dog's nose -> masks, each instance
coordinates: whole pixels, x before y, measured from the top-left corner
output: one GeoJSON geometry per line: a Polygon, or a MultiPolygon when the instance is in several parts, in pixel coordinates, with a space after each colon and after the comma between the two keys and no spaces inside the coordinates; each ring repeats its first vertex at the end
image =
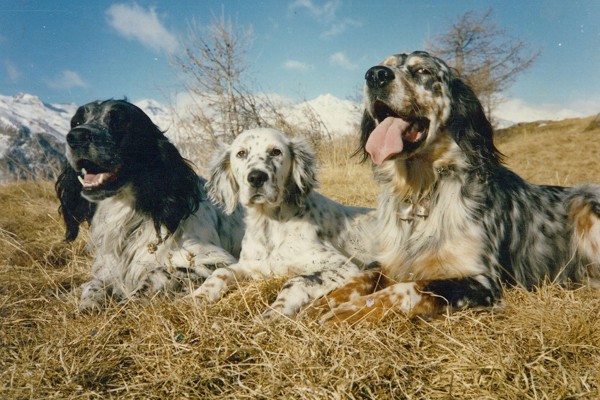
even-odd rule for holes
{"type": "Polygon", "coordinates": [[[255,188],[259,188],[263,186],[264,182],[268,181],[268,175],[264,171],[256,170],[252,170],[249,174],[247,179],[251,186],[255,188]]]}
{"type": "Polygon", "coordinates": [[[374,66],[367,71],[365,75],[366,82],[368,87],[372,88],[376,88],[383,87],[387,84],[394,79],[394,75],[393,71],[389,68],[384,66],[374,66]]]}
{"type": "Polygon", "coordinates": [[[66,135],[66,140],[69,146],[73,148],[84,147],[92,142],[92,136],[90,131],[86,129],[77,128],[72,130],[66,135]]]}

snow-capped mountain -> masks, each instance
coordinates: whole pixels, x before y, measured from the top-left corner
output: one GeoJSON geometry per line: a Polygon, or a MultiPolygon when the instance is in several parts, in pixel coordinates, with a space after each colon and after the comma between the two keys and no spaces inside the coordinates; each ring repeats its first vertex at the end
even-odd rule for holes
{"type": "MultiPolygon", "coordinates": [[[[78,106],[74,104],[47,104],[32,94],[20,93],[14,96],[0,96],[0,183],[17,178],[21,179],[40,176],[47,178],[54,178],[64,160],[64,148],[65,136],[69,129],[70,121],[78,106]]],[[[270,99],[276,101],[278,111],[293,125],[314,126],[315,119],[321,133],[334,136],[352,133],[360,120],[359,106],[348,100],[342,100],[330,95],[323,95],[314,99],[298,103],[275,96],[270,99]],[[313,119],[312,123],[307,123],[307,119],[313,119]]],[[[194,123],[194,107],[201,107],[202,101],[183,96],[173,105],[166,105],[154,100],[141,100],[134,103],[145,111],[159,128],[167,131],[166,134],[175,144],[190,140],[193,135],[196,142],[202,141],[202,134],[194,123]],[[190,135],[190,125],[194,128],[190,135]]]]}
{"type": "Polygon", "coordinates": [[[160,129],[164,131],[167,130],[167,137],[169,135],[176,123],[176,117],[171,108],[155,100],[149,99],[144,99],[133,103],[143,110],[160,129]]]}
{"type": "Polygon", "coordinates": [[[58,171],[63,160],[64,137],[68,129],[70,119],[77,107],[72,104],[45,104],[38,97],[28,94],[20,93],[14,96],[0,96],[0,183],[16,179],[26,179],[39,176],[49,178],[53,178],[58,171]]]}
{"type": "Polygon", "coordinates": [[[18,130],[22,127],[26,127],[32,132],[43,132],[52,135],[57,139],[62,140],[68,130],[70,120],[76,110],[77,106],[73,104],[48,104],[44,103],[37,97],[33,95],[24,93],[20,93],[14,96],[4,96],[0,95],[0,128],[10,128],[18,130]]]}
{"type": "Polygon", "coordinates": [[[291,123],[302,124],[303,120],[307,118],[307,113],[314,113],[324,126],[325,133],[335,136],[344,135],[353,133],[360,122],[361,112],[359,105],[349,100],[343,100],[329,94],[325,94],[313,99],[298,104],[294,104],[289,107],[288,116],[291,123]]]}

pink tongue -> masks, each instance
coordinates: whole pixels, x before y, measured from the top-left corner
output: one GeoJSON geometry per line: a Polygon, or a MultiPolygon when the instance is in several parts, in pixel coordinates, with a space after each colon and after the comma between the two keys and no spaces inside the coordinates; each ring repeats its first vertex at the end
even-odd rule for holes
{"type": "Polygon", "coordinates": [[[94,174],[86,173],[83,178],[85,182],[89,184],[93,184],[97,182],[102,178],[106,181],[111,175],[110,173],[106,173],[94,174]]]}
{"type": "Polygon", "coordinates": [[[373,131],[369,137],[366,144],[365,149],[375,164],[379,165],[394,155],[402,152],[403,148],[402,133],[408,129],[411,124],[399,118],[388,117],[378,125],[373,131]]]}

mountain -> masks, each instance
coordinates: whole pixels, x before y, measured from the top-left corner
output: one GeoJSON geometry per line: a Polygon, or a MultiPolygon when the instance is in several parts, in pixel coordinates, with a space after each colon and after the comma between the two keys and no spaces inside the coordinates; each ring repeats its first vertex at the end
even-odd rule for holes
{"type": "MultiPolygon", "coordinates": [[[[70,120],[78,106],[74,104],[52,104],[44,103],[35,95],[20,93],[14,96],[0,96],[0,183],[16,179],[23,179],[34,177],[54,178],[64,160],[64,146],[65,136],[69,129],[70,120]]],[[[360,122],[362,106],[349,100],[343,100],[328,94],[298,103],[275,94],[263,95],[256,96],[258,109],[275,109],[290,127],[313,137],[323,135],[328,138],[355,133],[360,122]]],[[[207,105],[210,100],[194,98],[187,94],[181,94],[176,97],[173,105],[164,104],[151,98],[135,102],[174,143],[187,150],[195,146],[204,147],[205,135],[193,111],[200,108],[207,111],[205,117],[212,121],[218,121],[219,116],[210,110],[207,105]]],[[[497,128],[505,128],[515,124],[510,121],[498,119],[494,121],[497,128]]],[[[273,115],[260,115],[267,121],[272,121],[277,125],[273,115]]]]}
{"type": "Polygon", "coordinates": [[[289,106],[287,115],[292,123],[300,124],[305,123],[307,118],[310,119],[311,115],[315,117],[322,123],[325,133],[332,136],[344,135],[353,133],[360,122],[361,115],[361,110],[359,105],[349,100],[343,100],[329,94],[325,94],[311,100],[289,106]]]}
{"type": "MultiPolygon", "coordinates": [[[[20,93],[14,96],[0,96],[0,183],[16,179],[26,179],[34,177],[53,179],[64,161],[64,148],[65,136],[69,129],[70,121],[78,106],[74,104],[52,104],[44,103],[35,95],[20,93]]],[[[314,99],[299,103],[275,96],[278,111],[293,125],[307,127],[329,137],[352,133],[360,120],[359,106],[351,101],[339,99],[331,95],[323,95],[314,99]]],[[[201,141],[202,135],[190,111],[198,106],[198,100],[188,99],[172,107],[151,99],[136,101],[136,105],[146,112],[157,126],[162,129],[173,142],[182,144],[193,138],[196,142],[201,141]]]]}
{"type": "Polygon", "coordinates": [[[0,95],[0,128],[5,128],[19,129],[26,126],[31,132],[43,132],[53,136],[59,140],[63,140],[69,126],[69,122],[78,107],[73,104],[48,104],[44,103],[37,97],[30,94],[20,93],[12,97],[0,95]]]}
{"type": "Polygon", "coordinates": [[[159,128],[164,131],[167,130],[167,134],[171,139],[175,139],[170,136],[175,124],[176,116],[171,108],[155,100],[149,99],[145,99],[135,102],[135,105],[142,109],[159,128]]]}
{"type": "Polygon", "coordinates": [[[60,169],[60,165],[64,160],[64,137],[68,129],[70,119],[77,107],[72,104],[45,104],[38,97],[28,94],[20,93],[14,96],[0,96],[0,183],[16,179],[28,179],[33,177],[54,178],[60,169]]]}

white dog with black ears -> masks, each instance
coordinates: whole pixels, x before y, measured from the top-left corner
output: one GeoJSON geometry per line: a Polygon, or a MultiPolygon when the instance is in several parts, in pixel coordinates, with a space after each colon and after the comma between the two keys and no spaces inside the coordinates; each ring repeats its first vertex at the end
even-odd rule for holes
{"type": "Polygon", "coordinates": [[[209,302],[216,302],[238,281],[296,274],[282,288],[276,299],[264,316],[268,317],[278,314],[293,316],[306,304],[340,286],[356,274],[368,263],[372,261],[371,232],[375,218],[371,209],[346,206],[335,202],[312,190],[317,184],[316,177],[315,156],[309,144],[302,138],[290,138],[276,129],[260,128],[243,132],[213,160],[207,187],[210,198],[223,206],[226,212],[233,212],[239,201],[245,209],[246,230],[238,263],[217,270],[191,295],[209,302]]]}

